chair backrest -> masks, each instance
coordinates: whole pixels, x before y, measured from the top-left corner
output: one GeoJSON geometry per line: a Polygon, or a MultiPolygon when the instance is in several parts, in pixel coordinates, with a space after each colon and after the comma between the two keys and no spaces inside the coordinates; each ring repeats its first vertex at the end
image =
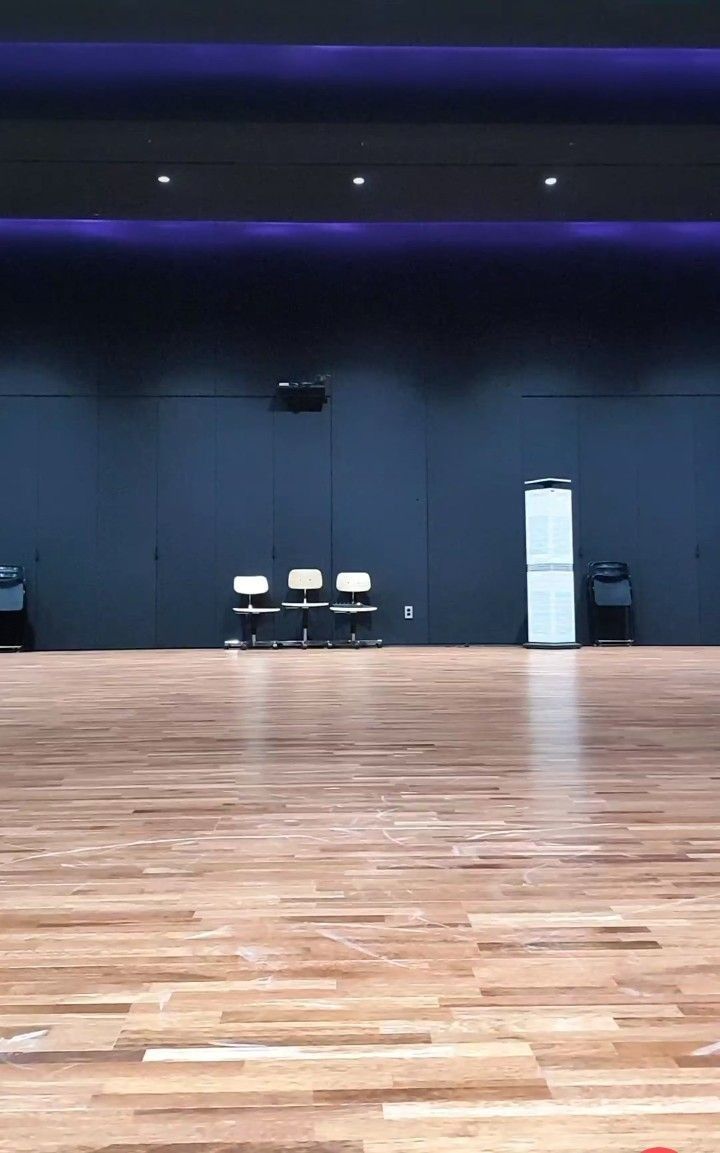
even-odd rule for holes
{"type": "Polygon", "coordinates": [[[25,577],[24,568],[21,566],[14,566],[0,565],[0,585],[14,585],[24,583],[25,577]]]}
{"type": "Polygon", "coordinates": [[[371,588],[371,582],[370,575],[366,572],[342,572],[337,574],[336,585],[337,591],[348,593],[355,593],[368,592],[371,588]]]}
{"type": "Polygon", "coordinates": [[[0,612],[21,612],[25,606],[25,582],[24,569],[20,566],[0,566],[0,612]]]}
{"type": "Polygon", "coordinates": [[[323,582],[322,572],[318,569],[297,568],[290,570],[288,577],[288,588],[292,590],[317,590],[322,588],[323,582]]]}
{"type": "Polygon", "coordinates": [[[591,562],[588,566],[588,585],[592,599],[597,607],[630,607],[633,600],[629,568],[626,562],[608,561],[606,562],[591,562]]]}
{"type": "Polygon", "coordinates": [[[632,603],[632,587],[629,579],[611,580],[604,580],[600,578],[592,578],[592,594],[595,604],[600,607],[629,607],[632,603]]]}
{"type": "Polygon", "coordinates": [[[602,562],[590,562],[588,565],[588,576],[593,577],[597,577],[607,580],[624,580],[629,578],[629,567],[626,562],[612,561],[604,561],[602,562]]]}
{"type": "Polygon", "coordinates": [[[235,576],[233,584],[234,591],[239,594],[248,596],[259,595],[267,593],[269,589],[267,577],[258,575],[259,576],[235,576]]]}

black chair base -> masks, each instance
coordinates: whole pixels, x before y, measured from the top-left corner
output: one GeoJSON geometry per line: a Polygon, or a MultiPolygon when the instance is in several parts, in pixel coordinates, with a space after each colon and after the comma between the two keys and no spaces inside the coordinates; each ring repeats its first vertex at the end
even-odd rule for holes
{"type": "Polygon", "coordinates": [[[382,639],[358,638],[357,633],[357,614],[346,614],[350,616],[350,636],[345,640],[334,640],[329,643],[329,647],[338,647],[345,648],[349,647],[356,648],[361,648],[382,647],[383,642],[382,639]]]}
{"type": "Polygon", "coordinates": [[[313,639],[305,639],[301,640],[287,640],[278,642],[278,647],[283,648],[298,648],[302,649],[321,648],[327,648],[329,643],[328,641],[313,639]]]}
{"type": "Polygon", "coordinates": [[[522,646],[528,649],[556,650],[567,649],[577,649],[583,646],[577,642],[562,642],[558,643],[542,642],[527,642],[522,646]]]}
{"type": "Polygon", "coordinates": [[[278,649],[281,645],[281,642],[275,641],[251,639],[250,642],[236,638],[229,638],[224,643],[224,648],[228,650],[278,649]]]}
{"type": "Polygon", "coordinates": [[[329,648],[379,648],[383,646],[383,639],[356,639],[350,638],[343,641],[331,641],[327,643],[329,648]]]}

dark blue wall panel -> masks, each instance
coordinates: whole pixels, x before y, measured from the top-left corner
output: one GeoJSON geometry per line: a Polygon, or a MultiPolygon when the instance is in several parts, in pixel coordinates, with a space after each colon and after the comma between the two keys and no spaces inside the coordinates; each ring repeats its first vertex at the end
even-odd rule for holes
{"type": "Polygon", "coordinates": [[[579,479],[579,432],[578,399],[574,397],[523,397],[522,406],[523,470],[525,480],[549,477],[570,479],[576,491],[579,479]]]}
{"type": "Polygon", "coordinates": [[[157,406],[155,401],[135,398],[112,398],[98,401],[98,581],[102,610],[99,616],[98,645],[103,648],[146,648],[155,646],[155,610],[157,471],[157,406]]]}
{"type": "Polygon", "coordinates": [[[29,607],[33,612],[35,589],[35,557],[37,545],[38,482],[37,471],[37,401],[31,398],[19,397],[0,397],[0,476],[2,480],[2,497],[0,501],[0,565],[23,565],[28,583],[29,607]]]}
{"type": "Polygon", "coordinates": [[[218,645],[214,580],[216,535],[215,528],[216,465],[214,400],[207,398],[164,398],[158,401],[158,471],[157,504],[158,529],[157,606],[157,642],[160,647],[203,647],[218,645]]]}
{"type": "Polygon", "coordinates": [[[697,544],[697,528],[693,416],[694,398],[646,397],[638,405],[636,429],[638,524],[637,553],[634,570],[638,640],[656,644],[694,644],[700,641],[697,544]]]}
{"type": "MultiPolygon", "coordinates": [[[[332,601],[331,541],[331,410],[327,404],[321,413],[292,413],[277,405],[274,412],[274,469],[273,502],[274,532],[274,589],[278,599],[299,600],[300,593],[287,594],[287,574],[292,567],[320,568],[325,580],[324,595],[315,594],[315,599],[332,601]]],[[[277,622],[279,636],[291,639],[301,636],[302,620],[300,611],[284,612],[277,622]]],[[[309,621],[310,635],[323,640],[331,635],[332,620],[328,610],[315,610],[309,621]]]]}
{"type": "MultiPolygon", "coordinates": [[[[232,606],[240,602],[231,589],[235,575],[264,575],[271,579],[273,543],[273,434],[270,401],[266,399],[223,398],[215,401],[216,451],[216,559],[214,573],[214,591],[216,607],[215,645],[242,634],[242,619],[232,613],[232,606]]],[[[258,636],[273,637],[276,621],[271,617],[259,625],[258,636]]]]}
{"type": "Polygon", "coordinates": [[[524,505],[522,447],[519,406],[514,398],[488,384],[459,388],[439,387],[429,394],[428,419],[428,465],[430,640],[437,643],[511,643],[525,639],[524,505]]]}
{"type": "MultiPolygon", "coordinates": [[[[19,558],[30,569],[31,611],[39,648],[121,645],[217,645],[237,631],[231,580],[241,570],[268,574],[276,601],[283,599],[288,568],[315,564],[326,572],[328,600],[339,568],[369,569],[380,613],[366,627],[393,643],[515,642],[525,637],[523,480],[537,474],[566,474],[574,481],[578,581],[591,558],[626,559],[636,583],[638,636],[643,642],[720,642],[720,397],[719,270],[714,254],[660,254],[599,238],[550,253],[513,244],[476,250],[364,247],[330,230],[314,248],[274,228],[241,250],[178,251],[36,244],[31,251],[5,250],[0,289],[0,464],[16,478],[0,508],[0,561],[19,558]],[[272,394],[277,379],[330,372],[332,403],[320,414],[293,415],[278,408],[272,394]],[[415,620],[403,620],[403,605],[413,604],[415,620]]],[[[298,635],[297,616],[266,622],[267,635],[298,635]]],[[[318,635],[347,627],[327,616],[315,624],[318,635]]]]}
{"type": "Polygon", "coordinates": [[[634,583],[636,638],[642,643],[697,643],[699,633],[696,546],[695,467],[693,440],[693,398],[644,397],[640,398],[590,398],[580,401],[580,486],[579,503],[580,537],[585,560],[624,560],[630,565],[634,583]]]}
{"type": "Polygon", "coordinates": [[[580,536],[585,563],[606,560],[627,561],[634,570],[638,559],[638,472],[637,439],[638,401],[621,397],[583,398],[579,403],[579,436],[580,482],[578,497],[580,536]]]}
{"type": "MultiPolygon", "coordinates": [[[[332,477],[333,495],[332,544],[333,582],[339,571],[368,571],[374,584],[371,597],[380,609],[358,623],[359,635],[378,636],[388,643],[419,644],[428,642],[426,435],[426,407],[421,383],[377,370],[344,375],[332,391],[332,477]],[[404,620],[404,605],[413,605],[413,620],[404,620]]],[[[347,620],[343,617],[334,623],[338,639],[348,636],[347,620]]]]}
{"type": "Polygon", "coordinates": [[[99,595],[97,579],[97,405],[94,398],[44,398],[38,402],[38,536],[37,609],[34,615],[39,643],[43,648],[78,649],[97,647],[99,595]]]}
{"type": "Polygon", "coordinates": [[[35,285],[36,293],[27,307],[40,307],[43,311],[43,321],[39,329],[37,317],[18,324],[13,322],[12,312],[5,312],[5,331],[1,322],[2,306],[0,302],[0,395],[37,396],[93,396],[96,392],[96,363],[92,348],[85,345],[84,340],[92,347],[94,339],[92,332],[85,330],[82,344],[68,335],[76,332],[77,317],[69,316],[53,330],[45,322],[45,312],[52,304],[41,299],[41,285],[35,285]]]}
{"type": "Polygon", "coordinates": [[[694,432],[696,466],[695,470],[698,560],[699,636],[702,644],[720,644],[720,397],[696,398],[693,404],[694,432]]]}
{"type": "Polygon", "coordinates": [[[638,477],[637,436],[638,402],[628,397],[595,397],[578,400],[579,483],[574,494],[575,509],[578,598],[578,639],[587,640],[587,604],[581,583],[589,562],[606,560],[626,561],[635,577],[638,559],[638,477]]]}

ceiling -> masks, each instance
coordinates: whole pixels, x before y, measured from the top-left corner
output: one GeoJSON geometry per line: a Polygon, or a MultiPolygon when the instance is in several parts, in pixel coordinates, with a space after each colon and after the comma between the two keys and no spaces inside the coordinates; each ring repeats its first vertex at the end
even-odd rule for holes
{"type": "Polygon", "coordinates": [[[503,0],[445,0],[441,3],[398,0],[266,0],[250,3],[116,0],[112,3],[29,0],[0,10],[0,217],[37,219],[337,222],[490,221],[720,221],[720,4],[703,0],[503,0]]]}
{"type": "Polygon", "coordinates": [[[657,46],[720,47],[720,7],[716,0],[304,0],[152,0],[144,3],[140,0],[25,0],[0,7],[0,41],[166,41],[252,43],[549,46],[657,46]]]}

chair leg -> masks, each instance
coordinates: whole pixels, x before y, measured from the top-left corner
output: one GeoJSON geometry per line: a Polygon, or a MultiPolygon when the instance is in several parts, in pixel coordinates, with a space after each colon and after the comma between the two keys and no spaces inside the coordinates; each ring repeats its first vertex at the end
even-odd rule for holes
{"type": "Polygon", "coordinates": [[[276,640],[258,640],[257,633],[257,618],[254,614],[250,619],[250,644],[243,647],[260,650],[269,649],[279,649],[283,643],[276,640]]]}
{"type": "MultiPolygon", "coordinates": [[[[350,619],[350,635],[346,641],[339,641],[340,646],[353,647],[357,649],[364,648],[379,648],[383,646],[383,641],[380,639],[359,639],[357,633],[357,613],[349,613],[350,619]]],[[[335,643],[333,640],[326,642],[328,648],[333,648],[335,643]]]]}

